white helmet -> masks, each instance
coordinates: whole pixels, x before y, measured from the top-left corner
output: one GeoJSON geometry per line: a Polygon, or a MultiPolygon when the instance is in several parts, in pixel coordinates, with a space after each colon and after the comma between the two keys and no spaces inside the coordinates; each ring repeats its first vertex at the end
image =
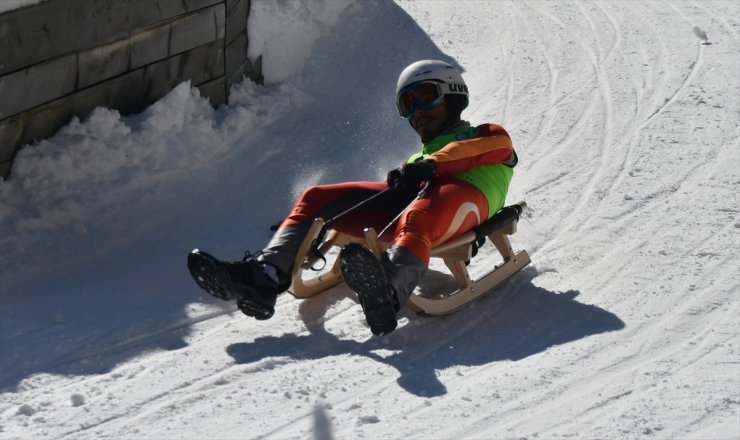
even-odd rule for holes
{"type": "MultiPolygon", "coordinates": [[[[452,104],[453,110],[458,110],[458,114],[468,106],[469,101],[468,88],[459,71],[451,65],[445,62],[437,60],[422,60],[414,63],[405,68],[399,76],[396,89],[396,103],[398,107],[398,99],[402,91],[407,87],[415,83],[423,81],[429,81],[439,83],[441,87],[441,91],[449,105],[452,104]]],[[[405,116],[399,106],[399,114],[405,116]]]]}

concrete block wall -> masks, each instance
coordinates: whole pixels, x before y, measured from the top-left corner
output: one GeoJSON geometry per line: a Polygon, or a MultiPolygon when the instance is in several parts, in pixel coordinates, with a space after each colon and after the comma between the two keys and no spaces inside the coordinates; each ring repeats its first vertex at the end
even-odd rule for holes
{"type": "Polygon", "coordinates": [[[85,118],[97,105],[114,108],[125,114],[141,110],[164,95],[182,81],[189,80],[216,106],[227,102],[230,86],[246,76],[258,82],[262,81],[260,62],[251,63],[247,56],[247,21],[251,0],[47,0],[40,4],[0,14],[0,177],[9,177],[15,154],[22,145],[51,136],[74,116],[85,118]]]}

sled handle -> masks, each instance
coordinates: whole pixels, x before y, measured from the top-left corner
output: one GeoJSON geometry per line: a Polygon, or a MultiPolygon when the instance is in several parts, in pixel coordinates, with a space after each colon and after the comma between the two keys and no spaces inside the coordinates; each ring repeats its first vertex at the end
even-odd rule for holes
{"type": "Polygon", "coordinates": [[[378,235],[374,228],[370,227],[364,229],[364,233],[366,242],[369,250],[373,253],[378,260],[382,259],[381,258],[381,250],[378,235]]]}

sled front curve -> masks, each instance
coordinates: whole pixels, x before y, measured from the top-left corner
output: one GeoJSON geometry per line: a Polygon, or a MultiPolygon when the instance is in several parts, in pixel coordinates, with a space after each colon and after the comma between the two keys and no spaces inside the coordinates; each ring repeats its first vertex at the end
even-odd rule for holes
{"type": "MultiPolygon", "coordinates": [[[[320,218],[316,218],[311,226],[305,239],[299,248],[293,267],[291,286],[288,291],[297,298],[303,299],[312,297],[322,292],[343,282],[339,265],[339,261],[337,258],[329,271],[319,274],[312,278],[303,280],[302,275],[304,270],[312,269],[311,268],[318,258],[311,258],[312,250],[312,245],[319,235],[325,224],[324,220],[320,218]]],[[[322,255],[326,254],[339,234],[332,230],[329,236],[319,249],[320,253],[323,249],[322,255]]]]}
{"type": "MultiPolygon", "coordinates": [[[[414,294],[410,297],[407,306],[419,312],[430,315],[443,315],[451,313],[474,301],[495,288],[531,262],[528,253],[524,250],[514,253],[506,233],[499,232],[487,236],[495,245],[504,258],[504,262],[491,270],[476,280],[471,279],[466,264],[467,259],[462,259],[454,254],[446,257],[443,253],[433,251],[432,257],[441,257],[455,278],[459,286],[456,291],[443,297],[429,298],[414,294]]],[[[468,251],[472,250],[472,240],[449,250],[453,252],[468,251]]]]}
{"type": "MultiPolygon", "coordinates": [[[[322,259],[313,249],[315,242],[325,225],[325,221],[321,218],[315,218],[305,238],[299,249],[293,266],[291,286],[288,291],[295,297],[301,299],[309,298],[325,291],[343,282],[339,260],[335,259],[329,271],[318,272],[312,277],[305,279],[303,277],[304,272],[311,270],[322,259]]],[[[322,243],[318,245],[317,250],[322,257],[326,255],[332,247],[340,248],[351,242],[359,242],[368,247],[367,241],[360,238],[356,238],[330,229],[322,243]]],[[[382,243],[378,243],[377,257],[385,247],[382,243]]]]}
{"type": "MultiPolygon", "coordinates": [[[[427,315],[443,315],[451,313],[486,294],[531,262],[530,258],[525,250],[514,252],[508,237],[516,232],[519,214],[526,209],[526,202],[520,202],[503,209],[493,217],[465,235],[436,247],[432,249],[432,257],[442,258],[459,286],[456,291],[444,296],[426,297],[415,294],[411,295],[407,305],[411,309],[427,315]],[[471,260],[474,242],[484,237],[489,238],[503,258],[503,263],[497,266],[478,279],[472,280],[465,264],[471,260]]],[[[343,282],[337,258],[330,269],[311,278],[303,279],[303,272],[313,266],[320,258],[312,248],[325,223],[323,219],[316,218],[297,254],[292,275],[292,284],[289,290],[295,297],[304,299],[311,297],[343,282]]],[[[365,232],[365,240],[359,239],[331,230],[329,231],[325,240],[317,248],[319,254],[324,255],[334,246],[341,247],[350,242],[359,242],[366,246],[379,258],[385,244],[378,241],[376,232],[369,227],[365,232]]]]}

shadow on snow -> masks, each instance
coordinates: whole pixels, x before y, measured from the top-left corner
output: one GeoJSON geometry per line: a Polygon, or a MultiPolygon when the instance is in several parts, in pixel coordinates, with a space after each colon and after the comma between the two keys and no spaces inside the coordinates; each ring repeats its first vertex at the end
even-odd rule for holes
{"type": "Polygon", "coordinates": [[[401,374],[397,381],[402,388],[415,395],[429,397],[446,394],[447,390],[437,377],[435,371],[457,366],[479,366],[498,361],[523,359],[552,347],[594,335],[624,328],[624,323],[615,315],[598,307],[581,303],[574,299],[580,294],[576,291],[555,293],[531,284],[536,271],[530,267],[484,298],[452,315],[432,318],[411,316],[407,325],[384,337],[374,337],[364,342],[340,339],[323,328],[318,318],[334,302],[344,297],[336,292],[330,296],[329,292],[303,303],[301,313],[311,333],[307,335],[288,335],[261,337],[250,343],[237,343],[228,347],[227,352],[240,364],[252,363],[268,357],[289,357],[296,360],[317,359],[338,355],[353,354],[367,357],[395,368],[401,374]],[[378,349],[396,351],[391,356],[382,356],[376,353],[378,349]]]}

